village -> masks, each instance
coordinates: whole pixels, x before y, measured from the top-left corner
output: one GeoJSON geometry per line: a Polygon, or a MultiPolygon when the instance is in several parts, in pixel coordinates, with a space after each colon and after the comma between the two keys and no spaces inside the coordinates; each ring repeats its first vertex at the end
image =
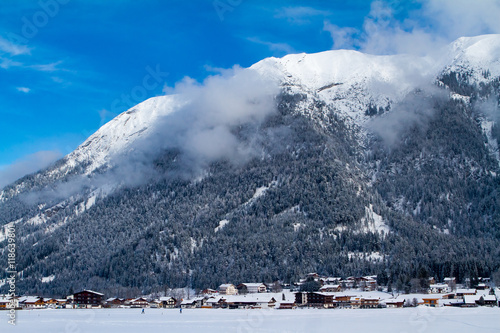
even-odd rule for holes
{"type": "Polygon", "coordinates": [[[206,289],[193,293],[184,289],[178,289],[170,292],[168,296],[155,295],[141,296],[134,298],[105,297],[103,293],[90,290],[83,290],[63,298],[47,298],[29,295],[14,298],[0,294],[0,310],[7,310],[12,308],[13,303],[18,310],[51,309],[73,309],[130,308],[147,309],[152,308],[207,309],[281,309],[314,308],[329,309],[340,308],[361,309],[398,308],[422,306],[433,307],[451,306],[456,307],[500,306],[499,301],[500,289],[492,287],[488,278],[481,279],[472,289],[457,283],[454,277],[445,278],[441,283],[437,283],[434,278],[428,278],[428,287],[421,289],[419,293],[399,293],[378,285],[376,276],[349,277],[345,279],[321,276],[315,273],[311,273],[293,285],[283,285],[278,282],[269,285],[262,283],[221,284],[217,289],[206,289]]]}

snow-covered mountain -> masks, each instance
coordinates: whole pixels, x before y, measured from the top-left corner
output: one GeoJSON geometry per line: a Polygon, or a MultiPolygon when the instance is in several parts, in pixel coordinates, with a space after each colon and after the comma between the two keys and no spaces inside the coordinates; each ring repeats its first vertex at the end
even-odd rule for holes
{"type": "MultiPolygon", "coordinates": [[[[226,99],[215,106],[229,109],[230,121],[209,114],[210,125],[202,139],[215,142],[208,149],[231,142],[230,150],[200,164],[186,146],[177,142],[162,144],[173,136],[162,136],[162,131],[171,131],[180,136],[197,128],[192,114],[203,113],[205,99],[197,103],[187,89],[146,100],[108,122],[70,154],[46,170],[27,176],[0,191],[0,246],[5,252],[5,226],[15,224],[26,258],[19,263],[26,288],[64,289],[92,278],[93,287],[142,287],[130,274],[131,253],[141,253],[142,269],[136,277],[150,277],[144,288],[154,289],[158,284],[210,284],[230,278],[288,279],[302,272],[321,270],[339,274],[361,269],[373,272],[394,263],[396,256],[401,263],[391,273],[399,279],[404,266],[411,264],[426,245],[407,243],[416,237],[429,236],[438,253],[468,247],[477,270],[487,274],[499,266],[498,256],[478,259],[479,249],[494,248],[500,243],[498,180],[498,103],[500,96],[500,34],[461,38],[429,56],[400,55],[382,56],[342,50],[265,59],[242,71],[278,87],[275,110],[261,112],[263,105],[250,85],[218,96],[226,99]],[[116,172],[139,150],[147,146],[148,158],[130,168],[116,172]],[[79,257],[67,257],[77,247],[93,247],[101,251],[99,259],[86,252],[79,257]],[[239,90],[244,96],[246,112],[239,120],[233,96],[239,90]],[[282,235],[282,239],[257,238],[252,227],[282,235]],[[205,260],[224,270],[224,274],[203,275],[205,260]],[[180,170],[196,162],[200,169],[193,180],[180,170]],[[397,126],[391,145],[383,144],[383,134],[397,126]],[[130,183],[128,177],[146,170],[149,175],[130,183]],[[269,266],[264,272],[250,270],[264,264],[269,266]],[[76,273],[85,270],[83,277],[72,282],[76,273]],[[235,152],[246,157],[234,163],[235,152]],[[226,249],[218,251],[218,244],[226,244],[226,249]],[[42,277],[55,276],[49,283],[42,277]],[[188,105],[191,112],[183,119],[188,105]]],[[[470,272],[471,268],[460,262],[440,262],[437,254],[418,263],[433,275],[437,269],[470,272]]],[[[216,80],[234,83],[222,76],[216,80]]]]}
{"type": "MultiPolygon", "coordinates": [[[[473,83],[489,82],[500,75],[500,35],[484,35],[475,37],[462,37],[432,56],[397,55],[385,56],[372,55],[350,50],[329,51],[313,54],[294,54],[279,58],[266,58],[247,69],[279,83],[283,87],[289,88],[292,93],[304,93],[313,98],[319,99],[332,106],[338,113],[360,126],[370,118],[364,113],[370,104],[386,107],[403,99],[408,93],[421,86],[433,84],[440,74],[452,71],[470,73],[473,83]],[[491,74],[489,78],[485,78],[482,73],[487,68],[491,74]]],[[[84,174],[89,174],[97,169],[110,163],[113,157],[127,151],[137,138],[149,136],[159,119],[179,109],[189,100],[189,96],[169,95],[150,98],[126,111],[100,128],[75,150],[65,158],[65,163],[51,172],[64,175],[78,164],[86,164],[84,174]]]]}

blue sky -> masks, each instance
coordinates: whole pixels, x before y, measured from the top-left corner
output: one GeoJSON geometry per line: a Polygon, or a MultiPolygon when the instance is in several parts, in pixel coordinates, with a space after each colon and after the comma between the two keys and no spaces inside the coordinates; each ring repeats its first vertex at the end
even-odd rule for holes
{"type": "Polygon", "coordinates": [[[63,0],[11,1],[0,2],[0,185],[39,168],[72,151],[103,124],[118,114],[147,98],[162,94],[165,86],[172,86],[186,75],[200,81],[220,68],[229,68],[236,64],[246,67],[266,57],[302,52],[318,52],[334,48],[351,48],[378,54],[421,51],[452,40],[458,36],[497,32],[499,0],[474,1],[446,0],[396,1],[330,1],[192,0],[96,1],[63,0]],[[398,38],[406,42],[390,43],[398,38]],[[414,43],[412,38],[418,38],[419,44],[414,43]],[[468,22],[463,19],[473,16],[468,22]]]}

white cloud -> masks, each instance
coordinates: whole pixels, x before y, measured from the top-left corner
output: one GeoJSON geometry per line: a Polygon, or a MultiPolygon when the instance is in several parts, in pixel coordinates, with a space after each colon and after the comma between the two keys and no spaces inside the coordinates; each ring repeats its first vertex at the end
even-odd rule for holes
{"type": "Polygon", "coordinates": [[[19,92],[28,93],[32,90],[30,88],[26,87],[18,87],[16,88],[19,92]]]}
{"type": "Polygon", "coordinates": [[[356,29],[349,27],[340,27],[329,22],[325,20],[324,25],[324,30],[330,33],[333,41],[333,49],[347,49],[352,48],[357,45],[356,38],[359,33],[356,29]]]}
{"type": "Polygon", "coordinates": [[[224,158],[236,164],[243,162],[257,153],[254,143],[246,141],[236,134],[235,130],[244,126],[258,126],[268,116],[276,111],[275,98],[279,91],[278,83],[264,78],[252,70],[235,67],[220,74],[208,77],[203,83],[199,83],[190,78],[186,78],[182,81],[176,84],[174,88],[166,88],[165,92],[178,95],[180,99],[187,101],[180,109],[157,122],[155,135],[145,140],[137,151],[143,151],[149,149],[178,149],[189,163],[189,168],[198,169],[213,161],[224,158]]]}
{"type": "Polygon", "coordinates": [[[459,0],[423,0],[423,15],[431,19],[433,24],[437,26],[439,31],[449,38],[454,39],[463,36],[470,36],[491,33],[500,33],[500,0],[483,0],[479,1],[459,0]]]}
{"type": "Polygon", "coordinates": [[[404,19],[397,19],[389,2],[377,1],[372,2],[370,11],[364,22],[362,29],[358,30],[347,27],[339,27],[327,21],[324,25],[324,30],[329,32],[332,37],[334,49],[343,48],[359,49],[364,52],[375,54],[387,54],[406,53],[424,55],[432,52],[461,36],[470,36],[491,33],[500,33],[500,0],[467,1],[463,0],[420,0],[421,8],[414,11],[410,11],[404,19]]]}
{"type": "Polygon", "coordinates": [[[4,166],[0,171],[0,188],[1,188],[28,174],[35,172],[41,169],[45,168],[63,156],[59,151],[39,151],[39,152],[26,156],[10,165],[4,166]]]}

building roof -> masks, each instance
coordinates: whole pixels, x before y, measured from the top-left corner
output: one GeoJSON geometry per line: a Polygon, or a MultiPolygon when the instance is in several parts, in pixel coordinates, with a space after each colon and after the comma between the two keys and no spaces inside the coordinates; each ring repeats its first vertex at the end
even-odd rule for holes
{"type": "Polygon", "coordinates": [[[320,288],[320,290],[323,289],[333,288],[335,289],[340,287],[340,285],[338,284],[328,284],[330,285],[325,285],[320,288]]]}
{"type": "Polygon", "coordinates": [[[200,300],[194,299],[185,299],[187,300],[183,300],[181,303],[181,305],[186,305],[195,303],[200,300]]]}
{"type": "Polygon", "coordinates": [[[219,287],[219,289],[224,289],[229,287],[231,286],[235,287],[234,286],[233,284],[221,284],[219,287]]]}
{"type": "Polygon", "coordinates": [[[265,287],[265,284],[261,283],[241,283],[241,285],[245,285],[247,287],[255,287],[257,288],[262,286],[263,284],[265,287]]]}
{"type": "Polygon", "coordinates": [[[464,303],[469,304],[474,304],[482,297],[479,295],[465,295],[464,298],[464,303]]]}
{"type": "Polygon", "coordinates": [[[104,294],[90,290],[85,289],[85,290],[75,293],[74,294],[74,295],[79,294],[85,292],[87,292],[95,294],[102,296],[104,296],[104,294]]]}
{"type": "Polygon", "coordinates": [[[495,295],[484,295],[483,298],[486,301],[495,301],[497,300],[495,295]]]}
{"type": "Polygon", "coordinates": [[[471,293],[475,294],[476,293],[476,289],[457,289],[456,291],[457,295],[459,293],[471,293]]]}
{"type": "Polygon", "coordinates": [[[25,296],[20,299],[19,302],[26,303],[34,303],[40,300],[41,300],[41,298],[36,296],[25,296]]]}
{"type": "Polygon", "coordinates": [[[148,301],[144,298],[142,297],[138,297],[140,298],[136,298],[129,301],[132,303],[133,302],[146,302],[148,301]]]}

